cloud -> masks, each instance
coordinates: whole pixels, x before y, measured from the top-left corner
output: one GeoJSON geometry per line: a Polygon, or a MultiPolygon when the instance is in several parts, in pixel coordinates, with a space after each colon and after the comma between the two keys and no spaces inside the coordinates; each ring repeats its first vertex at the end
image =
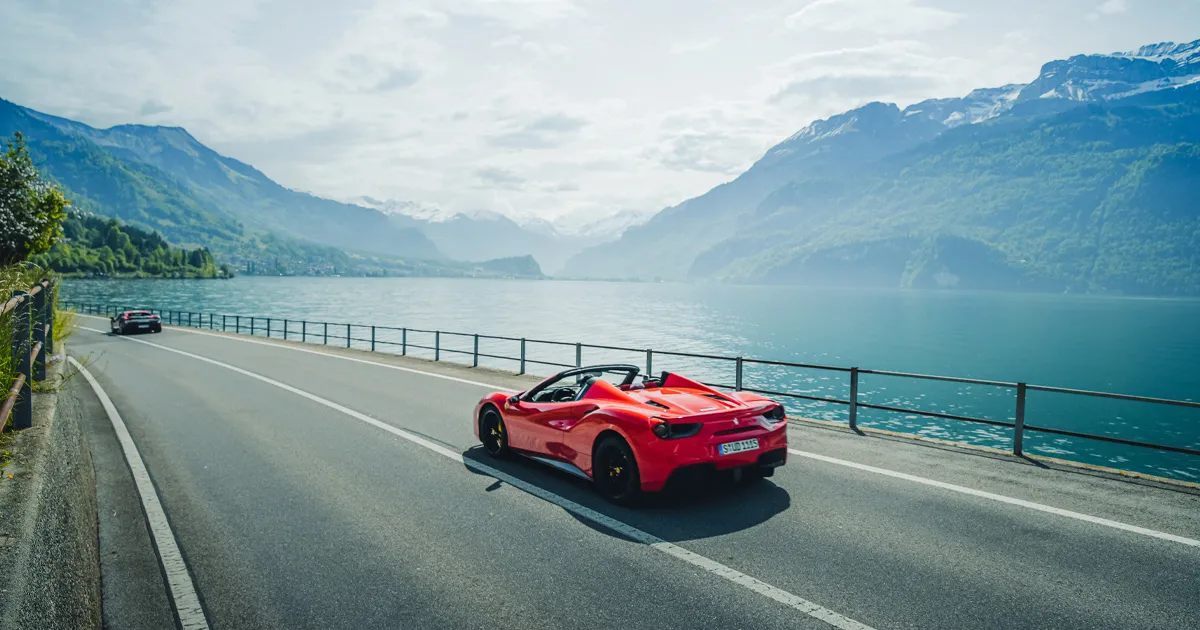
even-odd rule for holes
{"type": "Polygon", "coordinates": [[[873,100],[900,102],[919,100],[935,95],[957,78],[969,73],[969,65],[960,58],[938,54],[926,44],[914,41],[892,41],[866,47],[848,48],[797,55],[771,67],[768,71],[775,83],[768,101],[776,104],[802,102],[821,105],[820,110],[845,109],[873,100]]]}
{"type": "Polygon", "coordinates": [[[511,34],[493,42],[491,47],[498,48],[508,48],[520,50],[523,52],[540,56],[548,54],[562,54],[568,51],[567,47],[563,45],[555,43],[541,43],[525,38],[518,34],[511,34]]]}
{"type": "Polygon", "coordinates": [[[750,103],[714,103],[669,112],[657,122],[658,135],[657,142],[643,151],[643,157],[664,168],[674,171],[711,174],[731,175],[746,169],[775,139],[771,133],[763,131],[769,124],[750,103]]]}
{"type": "Polygon", "coordinates": [[[533,148],[549,148],[559,146],[588,123],[585,119],[557,113],[539,116],[508,131],[493,135],[486,139],[489,145],[496,147],[520,149],[533,148]]]}
{"type": "Polygon", "coordinates": [[[1090,21],[1095,21],[1106,15],[1115,15],[1125,13],[1128,9],[1126,0],[1107,0],[1101,4],[1093,11],[1087,13],[1085,17],[1090,21]]]}
{"type": "Polygon", "coordinates": [[[518,190],[524,187],[527,180],[510,170],[497,167],[484,167],[476,170],[475,173],[476,178],[481,181],[482,187],[491,188],[499,188],[511,190],[518,190]]]}
{"type": "Polygon", "coordinates": [[[721,43],[721,38],[717,37],[713,37],[701,40],[687,40],[674,42],[670,45],[669,52],[674,55],[679,55],[704,51],[714,47],[721,43]]]}
{"type": "Polygon", "coordinates": [[[507,28],[519,30],[530,30],[574,16],[582,15],[583,11],[573,0],[442,0],[439,4],[443,11],[455,16],[492,22],[507,28]]]}
{"type": "Polygon", "coordinates": [[[817,30],[835,32],[863,31],[887,35],[891,35],[943,30],[955,24],[962,16],[956,13],[917,4],[916,0],[817,0],[785,18],[785,25],[794,31],[817,30]]]}
{"type": "Polygon", "coordinates": [[[545,185],[543,189],[550,192],[574,192],[582,190],[580,184],[576,182],[561,182],[553,184],[545,185]]]}
{"type": "Polygon", "coordinates": [[[420,70],[409,68],[400,68],[389,71],[387,75],[374,86],[373,90],[379,92],[385,92],[410,87],[416,84],[420,79],[422,75],[420,70]]]}
{"type": "Polygon", "coordinates": [[[153,115],[169,112],[173,109],[172,107],[154,99],[150,99],[143,102],[138,111],[138,115],[144,117],[155,116],[153,115]]]}

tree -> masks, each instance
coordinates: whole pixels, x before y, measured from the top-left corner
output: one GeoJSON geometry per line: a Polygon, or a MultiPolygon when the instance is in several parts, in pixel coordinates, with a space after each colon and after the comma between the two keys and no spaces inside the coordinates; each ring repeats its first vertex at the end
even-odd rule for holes
{"type": "Polygon", "coordinates": [[[21,133],[17,132],[8,144],[6,153],[0,157],[0,266],[24,260],[31,255],[46,252],[62,234],[61,227],[69,203],[58,187],[40,177],[29,155],[21,133]]]}

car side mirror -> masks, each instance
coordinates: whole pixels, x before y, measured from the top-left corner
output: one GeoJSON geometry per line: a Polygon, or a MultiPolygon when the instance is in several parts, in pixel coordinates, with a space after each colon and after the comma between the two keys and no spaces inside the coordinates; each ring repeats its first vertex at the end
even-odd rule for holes
{"type": "Polygon", "coordinates": [[[520,393],[512,396],[507,400],[508,404],[514,406],[519,404],[520,400],[520,393]]]}

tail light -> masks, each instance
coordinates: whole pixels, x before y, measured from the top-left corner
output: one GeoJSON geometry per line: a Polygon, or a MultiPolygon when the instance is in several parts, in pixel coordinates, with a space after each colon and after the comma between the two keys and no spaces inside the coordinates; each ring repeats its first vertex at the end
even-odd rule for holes
{"type": "Polygon", "coordinates": [[[699,433],[703,423],[696,422],[686,423],[671,423],[659,418],[654,418],[657,422],[651,428],[653,433],[658,437],[662,439],[679,439],[693,436],[699,433]]]}
{"type": "Polygon", "coordinates": [[[769,430],[773,430],[783,424],[787,421],[786,411],[782,405],[776,405],[763,413],[759,420],[760,425],[769,430]]]}
{"type": "Polygon", "coordinates": [[[122,315],[122,319],[127,320],[131,318],[130,314],[126,313],[122,315]]]}

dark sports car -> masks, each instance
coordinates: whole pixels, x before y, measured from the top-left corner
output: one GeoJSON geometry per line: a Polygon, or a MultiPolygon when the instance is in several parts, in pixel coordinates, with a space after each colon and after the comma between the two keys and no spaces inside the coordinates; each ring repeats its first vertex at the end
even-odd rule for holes
{"type": "Polygon", "coordinates": [[[519,394],[497,392],[484,397],[475,409],[475,432],[489,454],[498,458],[516,452],[593,481],[600,494],[614,503],[630,503],[643,492],[659,491],[675,476],[700,470],[733,472],[736,477],[768,477],[787,460],[786,414],[781,404],[749,392],[722,392],[682,376],[666,372],[656,377],[642,374],[634,365],[600,365],[566,370],[519,394]]]}
{"type": "Polygon", "coordinates": [[[160,317],[148,311],[127,311],[116,315],[110,319],[110,326],[113,333],[124,335],[135,332],[162,332],[162,326],[160,317]]]}

